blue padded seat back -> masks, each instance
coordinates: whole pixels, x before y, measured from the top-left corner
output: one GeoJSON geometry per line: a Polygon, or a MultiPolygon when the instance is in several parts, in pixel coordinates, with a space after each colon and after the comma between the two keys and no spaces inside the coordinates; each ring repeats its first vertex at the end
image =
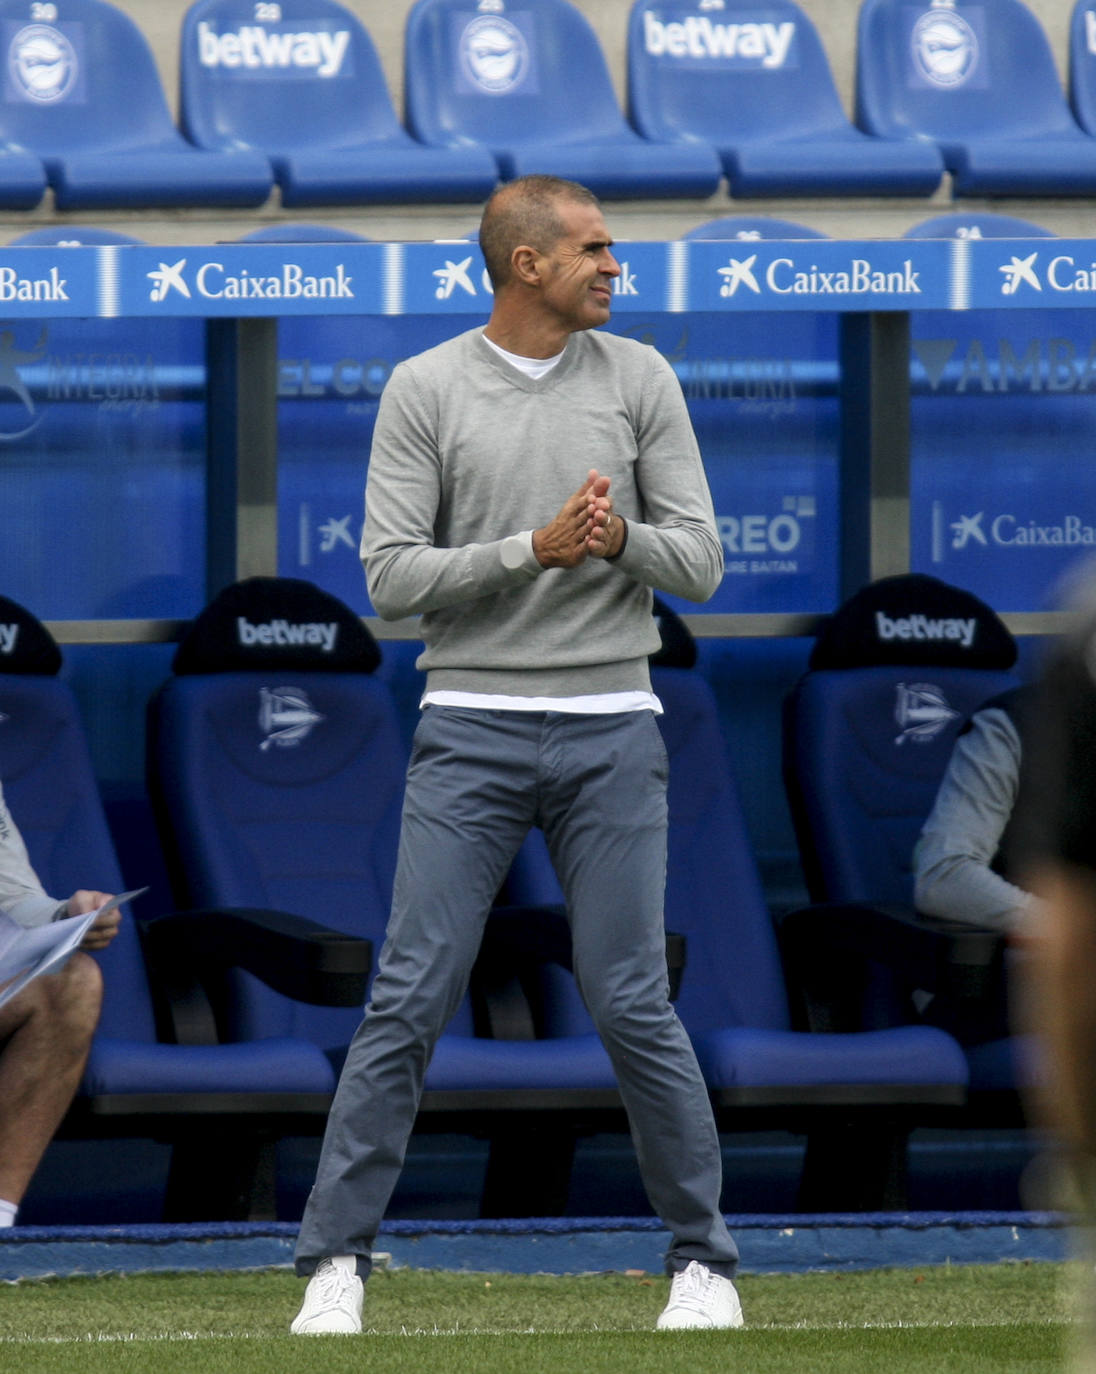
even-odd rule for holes
{"type": "MultiPolygon", "coordinates": [[[[669,825],[665,928],[686,937],[686,966],[676,1007],[691,1035],[730,1026],[785,1030],[789,1024],[784,978],[771,921],[748,837],[738,789],[729,766],[712,689],[700,674],[678,667],[652,668],[653,689],[665,708],[659,720],[669,759],[669,825]]],[[[516,860],[509,894],[516,903],[563,902],[542,838],[535,832],[516,860]]],[[[573,983],[560,977],[554,980],[549,1022],[552,1034],[576,1034],[593,1028],[579,1005],[573,983]]]]}
{"type": "MultiPolygon", "coordinates": [[[[92,762],[75,699],[69,686],[55,677],[0,673],[0,771],[6,802],[24,838],[33,865],[46,891],[61,901],[80,887],[114,893],[141,885],[142,874],[121,875],[94,774],[92,762]]],[[[105,989],[98,1034],[104,1036],[151,1042],[156,1038],[144,963],[131,914],[126,911],[119,934],[106,950],[94,955],[104,970],[105,989]]]]}
{"type": "Polygon", "coordinates": [[[665,710],[659,720],[670,761],[666,926],[687,937],[686,971],[676,1007],[690,1034],[730,1026],[787,1029],[788,1013],[783,974],[771,919],[747,830],[742,803],[719,726],[717,702],[709,683],[698,673],[672,668],[652,670],[653,687],[665,710]]]}
{"type": "Polygon", "coordinates": [[[790,695],[786,764],[794,812],[801,812],[805,844],[804,862],[811,899],[913,904],[912,852],[947,765],[957,733],[970,714],[988,698],[1018,682],[1008,670],[889,666],[809,671],[790,695]]]}
{"type": "Polygon", "coordinates": [[[813,900],[913,904],[912,853],[922,825],[931,808],[960,727],[984,701],[1015,684],[1016,640],[990,606],[968,591],[923,573],[908,573],[879,579],[850,596],[821,627],[805,672],[786,698],[784,709],[783,772],[809,893],[813,900]]]}
{"type": "Polygon", "coordinates": [[[931,138],[946,151],[968,139],[1006,139],[1051,134],[1076,135],[1079,131],[1068,107],[1047,36],[1037,18],[1020,0],[957,4],[953,9],[911,6],[907,0],[864,0],[860,10],[857,50],[856,123],[870,132],[886,136],[931,138]]]}
{"type": "Polygon", "coordinates": [[[787,0],[724,0],[718,9],[709,9],[693,0],[637,0],[630,13],[628,40],[628,84],[631,120],[646,137],[667,140],[699,138],[719,146],[739,139],[812,137],[849,129],[826,54],[815,26],[799,6],[787,0]]]}
{"type": "Polygon", "coordinates": [[[185,12],[180,49],[180,124],[185,134],[198,146],[215,149],[251,146],[274,154],[316,147],[331,151],[377,140],[402,140],[403,136],[373,40],[357,16],[335,0],[281,0],[278,6],[257,8],[278,11],[278,18],[261,19],[252,0],[200,0],[185,12]]]}
{"type": "Polygon", "coordinates": [[[570,143],[618,137],[626,127],[600,43],[590,22],[567,0],[538,0],[537,4],[501,11],[497,6],[473,0],[417,0],[408,14],[405,36],[405,99],[407,128],[426,143],[449,144],[471,139],[496,150],[521,142],[570,143]]]}
{"type": "Polygon", "coordinates": [[[102,0],[64,0],[58,18],[47,24],[33,24],[28,17],[31,8],[19,0],[1,0],[0,16],[8,46],[2,77],[4,98],[0,103],[0,129],[5,139],[45,156],[111,147],[123,153],[127,148],[174,141],[182,142],[174,125],[149,43],[134,21],[119,8],[102,0]]]}
{"type": "MultiPolygon", "coordinates": [[[[387,686],[362,672],[311,672],[289,667],[284,670],[216,672],[173,677],[164,684],[150,710],[150,788],[172,832],[181,900],[186,906],[249,906],[289,911],[373,941],[378,951],[388,917],[406,758],[387,686]]],[[[327,1049],[347,1044],[361,1016],[357,1010],[304,1006],[269,989],[247,974],[236,977],[232,1038],[249,1039],[273,1035],[300,1035],[327,1049]]]]}

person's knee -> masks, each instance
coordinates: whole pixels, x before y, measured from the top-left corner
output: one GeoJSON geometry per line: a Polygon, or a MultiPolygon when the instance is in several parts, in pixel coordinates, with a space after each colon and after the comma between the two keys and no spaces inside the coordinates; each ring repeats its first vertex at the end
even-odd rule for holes
{"type": "Polygon", "coordinates": [[[583,994],[592,1019],[602,1035],[626,1040],[635,1037],[645,1039],[671,1024],[675,1018],[667,987],[647,981],[613,985],[609,980],[596,981],[583,986],[583,994]]]}
{"type": "Polygon", "coordinates": [[[77,950],[69,959],[64,968],[50,979],[44,981],[49,999],[49,1013],[55,1025],[66,1030],[67,1034],[90,1038],[98,1022],[102,1002],[103,986],[102,974],[98,963],[87,954],[77,950]]]}

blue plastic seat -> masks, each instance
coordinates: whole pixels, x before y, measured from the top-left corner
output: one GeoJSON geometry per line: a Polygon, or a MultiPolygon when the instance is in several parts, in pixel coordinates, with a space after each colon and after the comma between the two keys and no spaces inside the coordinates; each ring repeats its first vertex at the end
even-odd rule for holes
{"type": "Polygon", "coordinates": [[[856,118],[859,127],[878,136],[928,142],[939,147],[957,195],[1089,195],[1096,189],[1096,147],[1079,128],[1069,109],[1046,34],[1035,15],[1019,0],[994,0],[993,5],[964,4],[918,8],[900,0],[863,0],[858,24],[856,118]]]}
{"type": "MultiPolygon", "coordinates": [[[[669,759],[669,845],[665,917],[667,929],[685,937],[687,953],[676,1008],[691,1037],[724,1130],[749,1129],[775,1120],[810,1137],[800,1204],[826,1210],[879,1204],[885,1194],[897,1203],[901,1183],[886,1173],[880,1138],[893,1128],[898,1139],[920,1113],[923,1119],[965,1100],[967,1066],[957,1041],[934,1027],[896,1025],[859,1032],[806,1030],[798,1013],[798,989],[786,981],[774,922],[766,906],[737,788],[720,729],[714,694],[699,670],[678,666],[654,666],[653,687],[665,710],[659,720],[669,759]],[[862,1131],[863,1152],[831,1154],[829,1131],[850,1112],[862,1131]]],[[[536,831],[515,860],[507,895],[524,904],[562,901],[542,837],[536,831]]],[[[547,1014],[552,1033],[579,1034],[590,1025],[573,983],[557,975],[547,1014]]],[[[687,646],[664,653],[663,663],[689,662],[687,646]]]]}
{"type": "Polygon", "coordinates": [[[567,0],[538,0],[538,4],[511,10],[486,0],[417,0],[409,12],[404,36],[406,126],[423,142],[440,147],[478,146],[492,151],[506,180],[533,172],[576,179],[604,198],[708,196],[718,188],[721,167],[713,150],[702,143],[670,146],[641,137],[624,120],[597,36],[587,19],[567,0]]]}
{"type": "Polygon", "coordinates": [[[47,189],[47,174],[41,159],[28,152],[12,147],[0,146],[0,206],[12,210],[30,210],[39,205],[47,189]]]}
{"type": "Polygon", "coordinates": [[[1068,87],[1071,109],[1078,124],[1088,135],[1096,134],[1096,9],[1090,0],[1076,0],[1071,15],[1069,32],[1068,87]]]}
{"type": "Polygon", "coordinates": [[[686,146],[707,145],[718,151],[733,197],[847,195],[931,195],[941,181],[944,165],[935,149],[890,138],[874,138],[853,127],[843,111],[827,58],[813,23],[792,0],[724,0],[714,9],[692,0],[637,0],[631,11],[628,36],[629,113],[634,126],[647,137],[686,146]]]}
{"type": "Polygon", "coordinates": [[[367,237],[350,230],[331,226],[299,222],[279,222],[250,231],[240,236],[238,242],[293,243],[309,242],[316,243],[368,242],[367,237]]]}
{"type": "Polygon", "coordinates": [[[20,234],[11,240],[9,246],[103,246],[129,244],[140,244],[146,241],[134,236],[110,229],[96,227],[64,224],[47,226],[20,234]]]}
{"type": "Polygon", "coordinates": [[[1054,232],[1032,222],[1018,217],[992,212],[953,212],[931,217],[912,226],[903,233],[902,238],[963,238],[968,239],[1054,237],[1054,232]]]}
{"type": "Polygon", "coordinates": [[[42,159],[58,209],[260,205],[268,196],[274,181],[268,161],[248,151],[215,154],[195,148],[182,137],[172,121],[151,49],[132,18],[105,0],[66,0],[60,19],[28,23],[28,7],[16,0],[1,0],[0,10],[9,38],[9,55],[4,71],[4,99],[0,103],[0,141],[14,144],[42,159]]]}
{"type": "Polygon", "coordinates": [[[683,240],[706,240],[813,239],[829,237],[823,232],[797,222],[773,216],[730,215],[713,218],[680,235],[683,240]]]}
{"type": "Polygon", "coordinates": [[[390,202],[451,202],[484,200],[499,179],[493,159],[483,150],[468,146],[430,149],[409,136],[397,118],[374,43],[358,17],[335,0],[282,0],[275,18],[258,18],[251,0],[199,0],[186,12],[181,35],[180,74],[181,128],[194,143],[207,149],[247,148],[270,157],[285,206],[390,202]]]}
{"type": "MultiPolygon", "coordinates": [[[[288,1034],[221,1044],[211,1032],[200,987],[175,965],[171,977],[193,997],[187,1013],[173,1024],[158,982],[150,977],[135,918],[161,917],[138,902],[109,948],[96,955],[105,979],[103,1006],[80,1091],[64,1127],[68,1135],[152,1135],[175,1142],[164,1210],[170,1220],[239,1216],[232,1192],[239,1185],[247,1214],[256,1151],[273,1121],[322,1121],[334,1089],[334,1075],[327,1059],[313,1044],[288,1034]],[[217,1177],[208,1177],[208,1151],[215,1140],[218,1153],[217,1177]]],[[[14,648],[0,667],[0,770],[6,799],[25,839],[34,866],[48,892],[61,898],[81,887],[117,892],[142,885],[142,872],[121,874],[74,696],[68,684],[57,677],[61,654],[43,625],[20,605],[0,597],[0,623],[15,628],[14,648]]],[[[219,962],[212,957],[204,973],[214,975],[219,962]]],[[[366,963],[357,982],[363,988],[366,963]]]]}
{"type": "MultiPolygon", "coordinates": [[[[912,856],[920,830],[931,809],[960,727],[983,702],[1018,683],[1013,637],[988,606],[970,593],[923,574],[908,574],[873,583],[844,604],[817,642],[807,670],[786,699],[784,719],[784,776],[809,894],[813,902],[881,906],[914,914],[912,856]],[[946,625],[975,624],[969,645],[946,625]]],[[[1017,1043],[993,1035],[970,1049],[972,1094],[1015,1092],[1017,1043]]],[[[984,941],[988,961],[999,941],[989,932],[984,941]]]]}

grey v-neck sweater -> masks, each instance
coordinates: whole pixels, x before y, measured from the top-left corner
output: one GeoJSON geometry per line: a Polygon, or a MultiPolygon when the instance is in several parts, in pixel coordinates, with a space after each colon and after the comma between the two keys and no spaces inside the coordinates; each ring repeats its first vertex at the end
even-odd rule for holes
{"type": "Polygon", "coordinates": [[[723,556],[703,468],[679,384],[671,368],[654,348],[606,333],[573,333],[561,360],[545,377],[533,381],[496,353],[475,328],[398,365],[382,396],[370,457],[361,552],[373,605],[385,620],[420,614],[428,688],[529,696],[565,696],[649,689],[647,657],[660,643],[651,612],[652,587],[695,601],[707,600],[723,576],[723,556]],[[590,558],[574,569],[543,569],[513,535],[548,524],[592,468],[610,477],[614,509],[628,520],[627,548],[614,562],[590,558]]]}

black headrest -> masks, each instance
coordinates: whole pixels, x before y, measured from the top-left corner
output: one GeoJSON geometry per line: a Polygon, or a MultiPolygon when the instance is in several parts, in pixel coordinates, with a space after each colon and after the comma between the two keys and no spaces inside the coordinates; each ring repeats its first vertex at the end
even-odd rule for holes
{"type": "Polygon", "coordinates": [[[253,577],[231,585],[218,594],[190,625],[180,640],[172,663],[175,674],[189,674],[293,668],[303,671],[336,671],[373,672],[381,661],[378,643],[357,615],[335,596],[304,580],[272,577],[253,577]]]}
{"type": "Polygon", "coordinates": [[[993,609],[973,594],[925,574],[911,573],[880,579],[852,595],[823,625],[809,659],[810,669],[895,665],[1008,669],[1017,661],[1017,647],[1012,635],[993,609]]]}
{"type": "Polygon", "coordinates": [[[653,601],[653,611],[662,641],[660,649],[648,657],[651,667],[692,668],[697,660],[696,646],[692,635],[682,619],[656,595],[653,601]]]}
{"type": "Polygon", "coordinates": [[[0,673],[52,676],[59,672],[62,660],[61,651],[49,631],[31,612],[8,598],[0,596],[0,673]]]}

